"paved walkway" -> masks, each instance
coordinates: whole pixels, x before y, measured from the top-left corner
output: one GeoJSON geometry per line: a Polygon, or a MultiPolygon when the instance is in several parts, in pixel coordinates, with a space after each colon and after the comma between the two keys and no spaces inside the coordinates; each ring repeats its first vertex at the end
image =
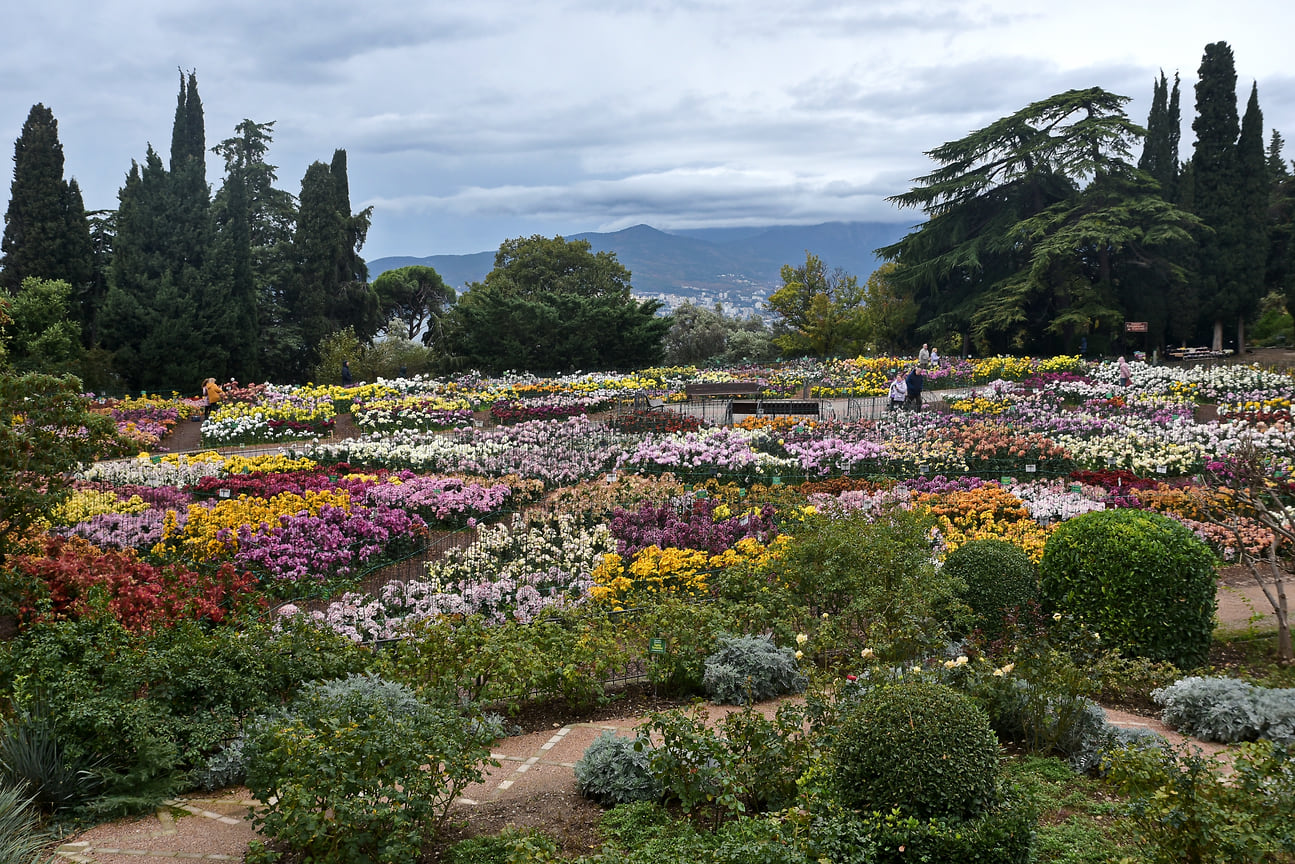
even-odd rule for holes
{"type": "MultiPolygon", "coordinates": [[[[257,838],[249,817],[257,803],[244,788],[235,788],[215,797],[184,797],[169,802],[156,813],[91,828],[55,848],[55,861],[73,861],[85,864],[138,864],[142,857],[208,861],[241,861],[251,841],[257,838]]],[[[572,723],[545,731],[499,740],[491,752],[500,765],[489,769],[483,782],[465,789],[455,806],[469,819],[471,808],[480,804],[526,799],[540,794],[558,792],[577,796],[573,767],[586,748],[604,731],[631,737],[644,718],[638,715],[616,719],[572,723]]],[[[1108,710],[1108,719],[1116,725],[1152,729],[1176,744],[1185,739],[1154,719],[1108,710]]],[[[738,708],[710,705],[706,709],[713,722],[738,708]]],[[[770,717],[779,704],[776,700],[757,707],[770,717]]],[[[1197,743],[1208,755],[1222,749],[1222,745],[1197,743]]]]}

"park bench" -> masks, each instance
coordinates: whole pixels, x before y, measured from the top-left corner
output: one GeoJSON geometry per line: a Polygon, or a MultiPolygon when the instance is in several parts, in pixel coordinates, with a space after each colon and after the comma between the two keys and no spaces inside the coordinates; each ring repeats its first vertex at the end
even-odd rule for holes
{"type": "Polygon", "coordinates": [[[758,397],[763,389],[758,383],[737,381],[734,382],[697,383],[685,385],[685,394],[689,400],[696,398],[715,399],[752,397],[758,397]]]}
{"type": "Polygon", "coordinates": [[[734,400],[730,405],[732,416],[819,416],[821,403],[817,401],[797,400],[734,400]]]}

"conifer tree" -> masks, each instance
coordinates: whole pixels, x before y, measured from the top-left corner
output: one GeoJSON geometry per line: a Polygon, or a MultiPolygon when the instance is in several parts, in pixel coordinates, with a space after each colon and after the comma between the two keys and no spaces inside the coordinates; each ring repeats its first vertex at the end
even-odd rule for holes
{"type": "Polygon", "coordinates": [[[1264,278],[1269,251],[1269,208],[1272,185],[1264,146],[1263,117],[1259,104],[1256,84],[1252,85],[1238,140],[1239,204],[1242,229],[1244,240],[1239,251],[1237,279],[1239,299],[1239,312],[1237,320],[1237,351],[1243,351],[1245,346],[1245,321],[1256,309],[1265,292],[1264,278]]]}
{"type": "Polygon", "coordinates": [[[1201,237],[1199,261],[1202,310],[1213,329],[1213,349],[1222,350],[1224,321],[1245,317],[1248,294],[1243,284],[1245,230],[1237,143],[1240,133],[1236,99],[1236,75],[1232,50],[1225,42],[1206,45],[1196,86],[1196,117],[1191,125],[1197,136],[1192,160],[1194,213],[1212,230],[1201,237]]]}
{"type": "Polygon", "coordinates": [[[1166,77],[1162,70],[1159,80],[1154,83],[1152,106],[1148,117],[1146,137],[1142,155],[1137,166],[1160,184],[1162,198],[1171,203],[1176,203],[1179,169],[1179,143],[1181,135],[1181,121],[1179,103],[1179,81],[1176,73],[1171,95],[1166,77]]]}
{"type": "Polygon", "coordinates": [[[89,227],[81,194],[75,180],[65,181],[63,149],[58,137],[57,122],[49,108],[39,103],[32,107],[19,138],[15,142],[13,179],[0,248],[0,287],[16,294],[26,278],[66,281],[78,296],[89,284],[94,273],[89,227]]]}
{"type": "Polygon", "coordinates": [[[105,347],[114,351],[116,367],[132,387],[194,391],[204,376],[223,378],[231,372],[231,339],[227,324],[231,301],[230,269],[210,259],[213,245],[210,193],[205,174],[205,132],[195,74],[181,77],[173,130],[169,173],[150,146],[143,170],[135,163],[119,196],[117,231],[108,291],[99,325],[105,347]]]}

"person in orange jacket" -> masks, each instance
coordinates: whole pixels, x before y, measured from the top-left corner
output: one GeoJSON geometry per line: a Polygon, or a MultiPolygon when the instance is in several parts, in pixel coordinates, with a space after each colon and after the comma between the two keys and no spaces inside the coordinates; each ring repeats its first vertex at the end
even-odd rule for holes
{"type": "Polygon", "coordinates": [[[223,397],[224,393],[216,383],[214,378],[209,377],[204,381],[203,386],[205,400],[204,413],[204,419],[209,418],[213,409],[223,397]]]}

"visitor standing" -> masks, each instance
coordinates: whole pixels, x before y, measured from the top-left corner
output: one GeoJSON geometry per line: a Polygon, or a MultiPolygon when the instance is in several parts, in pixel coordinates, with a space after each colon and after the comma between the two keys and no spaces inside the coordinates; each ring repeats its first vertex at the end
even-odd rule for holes
{"type": "Polygon", "coordinates": [[[930,349],[929,364],[932,367],[938,367],[940,360],[937,348],[933,347],[930,349]]]}
{"type": "Polygon", "coordinates": [[[922,401],[923,377],[917,367],[912,368],[905,380],[906,388],[906,396],[905,405],[912,410],[917,411],[921,410],[922,401]]]}
{"type": "Polygon", "coordinates": [[[216,383],[214,377],[208,377],[203,384],[203,396],[205,401],[203,414],[204,420],[209,418],[214,408],[224,396],[224,392],[216,383]]]}
{"type": "Polygon", "coordinates": [[[1124,356],[1118,357],[1118,368],[1121,386],[1126,387],[1131,386],[1131,369],[1124,356]]]}
{"type": "Polygon", "coordinates": [[[928,344],[924,343],[921,348],[918,354],[918,364],[924,367],[929,364],[931,357],[931,353],[928,344]]]}
{"type": "Polygon", "coordinates": [[[896,411],[902,408],[907,397],[907,387],[903,371],[901,369],[896,375],[889,388],[889,410],[896,411]]]}
{"type": "Polygon", "coordinates": [[[349,387],[352,383],[352,375],[349,366],[349,361],[344,360],[341,369],[341,381],[343,387],[349,387]]]}

